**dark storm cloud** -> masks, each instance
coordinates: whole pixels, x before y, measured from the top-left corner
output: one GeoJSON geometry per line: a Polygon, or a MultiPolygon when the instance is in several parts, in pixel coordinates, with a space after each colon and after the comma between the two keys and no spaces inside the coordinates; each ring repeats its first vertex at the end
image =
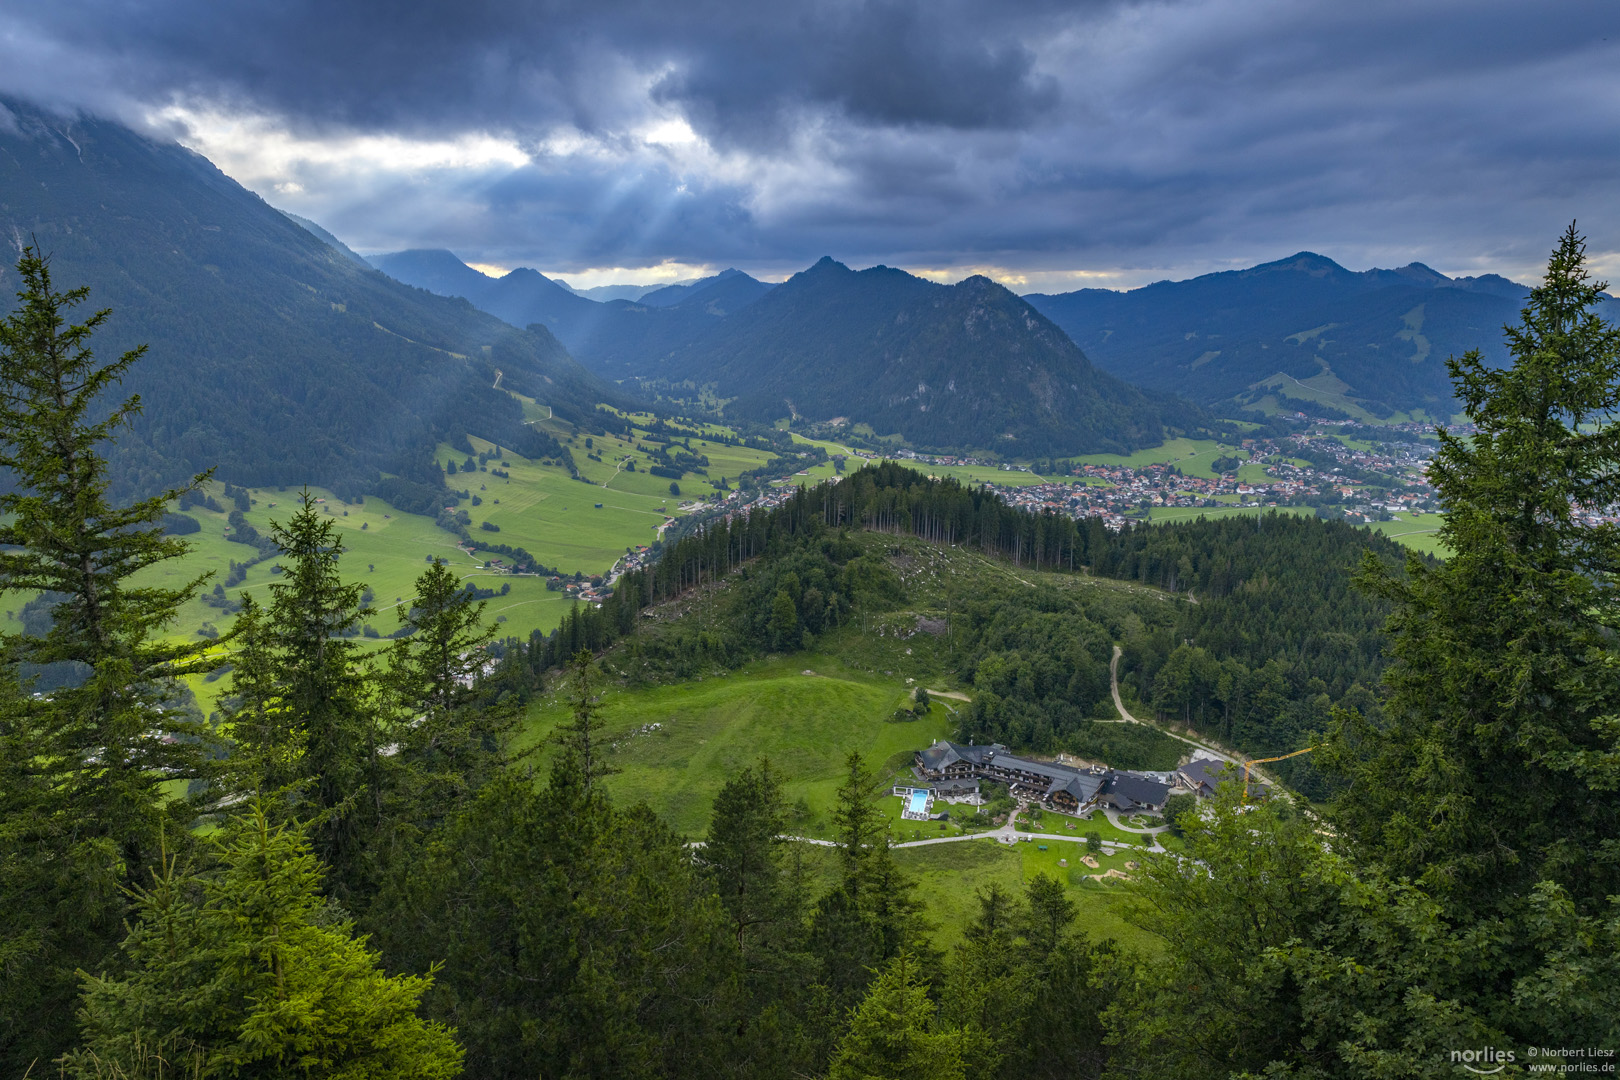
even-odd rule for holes
{"type": "Polygon", "coordinates": [[[782,113],[809,104],[832,108],[861,121],[971,128],[1018,125],[1055,103],[1055,83],[1033,72],[1033,53],[1018,37],[1054,14],[1028,4],[995,5],[948,0],[761,4],[754,0],[710,0],[677,4],[639,0],[529,3],[292,0],[270,4],[188,0],[136,5],[120,0],[60,0],[11,17],[52,40],[68,40],[117,72],[121,83],[149,94],[177,92],[209,98],[234,98],[305,121],[394,130],[456,130],[469,125],[524,133],[561,121],[592,131],[615,122],[624,74],[646,76],[657,98],[689,107],[694,120],[709,119],[716,139],[772,132],[782,113]]]}
{"type": "Polygon", "coordinates": [[[387,3],[54,2],[0,1],[0,88],[122,113],[169,103],[263,116],[310,141],[381,132],[428,139],[483,132],[517,139],[530,163],[410,171],[347,168],[326,158],[260,168],[245,156],[234,174],[363,248],[448,245],[469,259],[558,270],[679,260],[788,272],[827,252],[857,263],[1047,271],[1094,267],[1149,278],[1277,257],[1308,246],[1357,266],[1420,259],[1453,271],[1532,269],[1562,225],[1579,216],[1598,254],[1620,252],[1620,219],[1612,179],[1620,163],[1620,5],[1604,0],[1537,6],[1493,0],[1327,4],[1306,0],[1159,0],[1021,4],[936,0],[805,3],[387,3]],[[692,127],[701,143],[658,142],[647,131],[676,117],[692,127]]]}

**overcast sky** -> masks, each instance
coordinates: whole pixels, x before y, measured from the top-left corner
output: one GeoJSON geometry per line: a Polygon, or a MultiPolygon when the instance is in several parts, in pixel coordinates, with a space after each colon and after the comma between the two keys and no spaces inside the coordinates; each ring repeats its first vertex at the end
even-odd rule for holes
{"type": "Polygon", "coordinates": [[[1355,269],[1423,261],[1444,272],[1536,277],[1562,226],[1578,218],[1599,267],[1620,278],[1620,4],[1613,0],[1428,2],[1424,0],[1165,0],[1145,3],[923,0],[801,3],[734,0],[552,2],[345,0],[0,0],[0,91],[136,122],[178,137],[274,204],[317,220],[361,252],[444,246],[489,269],[527,265],[583,285],[678,276],[732,266],[777,279],[827,254],[858,267],[882,262],[948,280],[983,271],[1022,291],[1134,285],[1317,251],[1355,269]]]}

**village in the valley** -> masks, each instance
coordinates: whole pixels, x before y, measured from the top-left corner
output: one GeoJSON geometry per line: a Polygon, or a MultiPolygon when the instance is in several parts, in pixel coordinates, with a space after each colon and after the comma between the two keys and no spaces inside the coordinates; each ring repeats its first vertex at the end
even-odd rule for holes
{"type": "MultiPolygon", "coordinates": [[[[985,483],[1011,505],[1024,509],[1059,513],[1078,518],[1100,517],[1112,529],[1149,516],[1154,508],[1315,507],[1322,516],[1341,517],[1358,524],[1398,518],[1401,513],[1433,512],[1439,508],[1424,472],[1436,445],[1424,424],[1404,424],[1376,427],[1335,420],[1312,420],[1309,432],[1281,438],[1246,438],[1240,447],[1219,452],[1214,460],[1225,467],[1213,478],[1190,475],[1172,462],[1138,465],[1076,464],[1062,477],[1034,474],[1030,465],[997,463],[968,456],[928,454],[902,449],[883,456],[857,449],[851,455],[862,462],[889,457],[923,468],[965,466],[1038,476],[1038,482],[985,483]],[[1366,449],[1347,445],[1345,440],[1365,441],[1366,449]],[[1260,466],[1265,479],[1255,477],[1250,465],[1260,466]]],[[[802,480],[793,475],[754,490],[717,493],[712,500],[682,507],[688,514],[722,509],[726,514],[773,507],[785,500],[802,480]]]]}

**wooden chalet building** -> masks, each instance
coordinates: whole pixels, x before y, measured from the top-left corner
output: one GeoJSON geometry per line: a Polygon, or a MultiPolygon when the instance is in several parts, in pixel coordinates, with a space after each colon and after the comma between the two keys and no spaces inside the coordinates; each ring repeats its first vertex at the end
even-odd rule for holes
{"type": "Polygon", "coordinates": [[[1150,777],[1098,767],[1087,768],[1033,760],[1010,753],[1004,744],[965,745],[942,741],[916,753],[913,768],[919,777],[931,781],[984,780],[1007,784],[1014,796],[1041,803],[1061,813],[1078,814],[1099,805],[1131,812],[1139,810],[1161,811],[1170,791],[1170,786],[1150,777]]]}

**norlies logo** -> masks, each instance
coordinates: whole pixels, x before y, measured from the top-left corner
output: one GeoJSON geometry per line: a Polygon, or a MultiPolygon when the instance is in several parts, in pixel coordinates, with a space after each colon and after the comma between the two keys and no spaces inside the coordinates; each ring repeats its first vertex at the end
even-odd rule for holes
{"type": "Polygon", "coordinates": [[[1514,1062],[1516,1056],[1513,1051],[1504,1051],[1489,1046],[1481,1050],[1450,1050],[1450,1060],[1454,1063],[1460,1063],[1469,1071],[1483,1075],[1489,1075],[1503,1071],[1508,1063],[1514,1062]]]}

